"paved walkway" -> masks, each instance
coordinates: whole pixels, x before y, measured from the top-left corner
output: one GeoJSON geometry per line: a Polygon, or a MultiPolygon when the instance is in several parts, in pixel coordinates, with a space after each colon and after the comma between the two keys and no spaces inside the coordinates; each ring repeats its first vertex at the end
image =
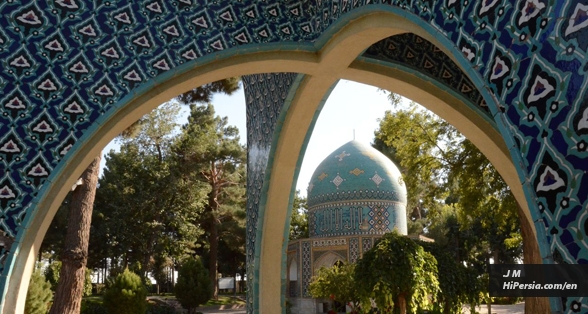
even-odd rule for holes
{"type": "MultiPolygon", "coordinates": [[[[492,305],[491,310],[492,314],[524,314],[524,302],[512,305],[492,305]]],[[[476,307],[476,311],[481,314],[487,314],[488,310],[486,305],[482,305],[481,307],[476,307]]],[[[464,309],[463,314],[470,314],[470,306],[466,306],[464,309]]]]}
{"type": "MultiPolygon", "coordinates": [[[[525,302],[513,305],[492,305],[492,314],[524,314],[524,303],[525,302]]],[[[244,314],[246,313],[245,309],[237,309],[225,310],[206,308],[202,308],[197,310],[205,314],[224,314],[228,313],[235,314],[244,314]]],[[[476,311],[481,314],[486,314],[488,313],[486,305],[476,308],[476,311]]],[[[469,307],[465,307],[463,313],[464,314],[470,314],[469,307]]]]}
{"type": "Polygon", "coordinates": [[[224,314],[228,313],[237,314],[245,314],[247,310],[243,309],[228,309],[224,310],[218,309],[198,308],[197,311],[199,311],[203,313],[204,314],[224,314]]]}
{"type": "MultiPolygon", "coordinates": [[[[232,308],[229,306],[217,306],[201,307],[196,310],[205,314],[246,314],[246,309],[242,306],[236,306],[232,308]]],[[[491,310],[491,314],[524,314],[524,302],[513,305],[492,305],[491,310]]],[[[476,307],[476,312],[482,314],[488,314],[487,305],[483,305],[477,308],[476,307]]],[[[470,306],[465,306],[462,314],[470,314],[470,306]]],[[[161,299],[157,297],[150,297],[155,299],[156,298],[161,299]]],[[[173,305],[179,306],[179,304],[175,304],[173,305]]]]}
{"type": "MultiPolygon", "coordinates": [[[[198,307],[196,310],[205,314],[223,314],[227,313],[236,314],[246,314],[245,305],[219,305],[221,306],[216,306],[198,307]]],[[[174,299],[167,299],[156,296],[150,296],[147,298],[153,300],[157,300],[160,302],[165,303],[175,308],[180,311],[184,311],[179,303],[174,299]]]]}
{"type": "MultiPolygon", "coordinates": [[[[524,303],[525,302],[513,305],[492,305],[492,314],[524,314],[524,303]]],[[[223,314],[227,313],[236,314],[244,314],[246,313],[245,309],[220,310],[220,309],[207,309],[199,309],[197,310],[205,314],[223,314]]],[[[482,305],[481,307],[476,308],[476,311],[481,314],[486,314],[488,313],[486,305],[482,305]]],[[[463,314],[470,314],[469,306],[464,309],[463,314]]]]}

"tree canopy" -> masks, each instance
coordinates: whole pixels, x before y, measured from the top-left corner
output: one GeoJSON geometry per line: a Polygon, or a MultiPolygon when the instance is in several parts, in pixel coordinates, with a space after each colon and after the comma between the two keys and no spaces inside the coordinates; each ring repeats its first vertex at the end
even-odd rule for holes
{"type": "MultiPolygon", "coordinates": [[[[367,251],[357,263],[355,270],[355,280],[361,295],[368,296],[374,300],[378,308],[387,311],[392,308],[397,308],[401,314],[414,313],[420,308],[429,308],[430,296],[436,296],[439,289],[437,262],[434,256],[427,252],[413,240],[394,231],[385,235],[377,241],[373,248],[367,251]]],[[[364,297],[363,309],[371,307],[364,297]]]]}
{"type": "Polygon", "coordinates": [[[300,196],[300,192],[298,189],[295,194],[292,209],[290,225],[289,238],[290,240],[303,239],[309,237],[308,215],[308,207],[306,198],[300,196]]]}
{"type": "Polygon", "coordinates": [[[179,163],[183,164],[183,174],[185,180],[196,183],[205,187],[206,195],[202,212],[198,221],[199,225],[205,232],[207,247],[207,261],[212,284],[214,298],[218,298],[218,283],[216,279],[218,272],[218,257],[219,241],[226,240],[244,244],[245,201],[246,165],[246,149],[239,142],[239,136],[237,127],[228,125],[228,120],[215,115],[214,109],[211,104],[203,106],[191,105],[191,113],[187,124],[183,126],[177,143],[174,147],[174,154],[179,163]],[[244,234],[236,239],[235,234],[244,234]],[[238,233],[232,232],[239,229],[238,233]]]}
{"type": "Polygon", "coordinates": [[[207,302],[212,297],[212,284],[207,271],[204,267],[199,259],[190,258],[185,260],[179,271],[177,284],[175,288],[175,293],[178,300],[183,307],[188,310],[189,314],[194,313],[195,308],[207,302]]]}
{"type": "Polygon", "coordinates": [[[449,124],[432,113],[421,109],[415,103],[405,106],[396,105],[395,111],[388,111],[380,121],[380,125],[375,134],[375,147],[388,156],[399,165],[407,187],[408,199],[409,230],[416,233],[424,233],[434,238],[437,242],[449,245],[459,261],[467,261],[481,268],[490,256],[498,263],[514,263],[521,255],[520,225],[518,221],[517,204],[509,188],[485,156],[467,139],[449,124]]]}

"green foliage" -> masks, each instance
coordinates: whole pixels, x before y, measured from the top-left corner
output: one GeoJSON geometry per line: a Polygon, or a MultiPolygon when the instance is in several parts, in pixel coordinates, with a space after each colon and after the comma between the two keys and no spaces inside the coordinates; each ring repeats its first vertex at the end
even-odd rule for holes
{"type": "Polygon", "coordinates": [[[343,304],[348,304],[354,310],[359,303],[360,297],[356,288],[355,268],[355,264],[344,263],[340,265],[335,265],[329,268],[323,267],[318,271],[318,275],[314,277],[309,286],[309,293],[315,298],[328,298],[343,304]]]}
{"type": "Polygon", "coordinates": [[[177,299],[184,308],[188,309],[188,313],[192,313],[199,305],[206,303],[212,296],[212,286],[210,280],[208,271],[204,267],[199,259],[189,258],[184,263],[180,269],[178,275],[177,283],[175,287],[175,294],[177,299]]]}
{"type": "Polygon", "coordinates": [[[59,279],[61,267],[61,262],[56,260],[55,260],[46,267],[44,273],[45,279],[49,282],[51,286],[51,290],[54,291],[56,290],[59,279]]]}
{"type": "Polygon", "coordinates": [[[309,237],[308,220],[308,216],[307,212],[308,210],[307,199],[300,196],[300,191],[297,189],[293,203],[292,210],[290,225],[289,239],[292,240],[307,238],[309,237]]]}
{"type": "Polygon", "coordinates": [[[124,267],[129,265],[144,277],[154,267],[151,263],[154,258],[165,258],[180,259],[194,251],[196,241],[203,231],[194,225],[200,214],[205,196],[201,185],[183,179],[184,165],[178,162],[173,153],[172,146],[176,138],[177,125],[174,120],[179,111],[179,105],[169,104],[160,107],[144,117],[134,137],[124,139],[119,152],[110,152],[106,158],[106,166],[97,192],[90,243],[90,265],[94,267],[103,267],[103,261],[108,258],[126,260],[124,267]]]}
{"type": "Polygon", "coordinates": [[[92,285],[91,270],[87,268],[85,268],[85,274],[84,287],[83,296],[91,296],[92,294],[92,285]]]}
{"type": "Polygon", "coordinates": [[[147,292],[140,277],[137,274],[130,272],[127,268],[123,273],[116,276],[110,285],[106,290],[104,294],[104,304],[108,310],[108,314],[144,314],[147,308],[147,304],[146,300],[147,292]]]}
{"type": "MultiPolygon", "coordinates": [[[[178,163],[183,164],[183,180],[205,186],[202,190],[207,193],[202,213],[198,219],[198,225],[204,229],[206,237],[206,242],[200,244],[205,249],[201,252],[206,258],[211,279],[215,278],[218,270],[219,247],[230,248],[230,256],[223,257],[234,261],[235,268],[225,264],[223,268],[233,273],[239,268],[243,270],[245,259],[245,214],[246,150],[239,142],[238,128],[228,125],[228,118],[216,116],[213,108],[210,104],[206,106],[191,106],[191,113],[188,119],[188,123],[182,127],[182,132],[174,148],[178,163]]],[[[215,279],[212,284],[216,297],[217,283],[215,279]]]]}
{"type": "Polygon", "coordinates": [[[82,300],[80,314],[108,314],[107,309],[103,303],[100,300],[84,298],[82,300]]]}
{"type": "Polygon", "coordinates": [[[47,282],[40,270],[36,269],[32,274],[30,280],[26,299],[25,304],[25,314],[44,314],[47,312],[49,303],[52,298],[51,284],[47,282]]]}
{"type": "Polygon", "coordinates": [[[433,216],[439,212],[441,204],[437,200],[444,199],[449,195],[445,185],[447,181],[446,174],[446,169],[450,166],[457,151],[451,149],[463,138],[451,125],[435,116],[434,114],[420,110],[412,103],[408,109],[399,109],[394,112],[386,111],[384,118],[380,120],[380,127],[376,132],[375,147],[389,157],[400,167],[407,190],[408,200],[407,208],[409,212],[422,217],[427,212],[433,216]]]}
{"type": "Polygon", "coordinates": [[[495,263],[515,263],[522,255],[522,240],[518,215],[518,206],[509,188],[485,156],[468,140],[449,124],[430,112],[420,109],[412,102],[408,107],[398,106],[397,97],[393,97],[396,111],[388,112],[380,122],[380,128],[376,132],[375,147],[391,158],[400,166],[408,194],[408,227],[411,232],[422,233],[435,239],[437,243],[444,245],[457,261],[466,263],[467,267],[475,269],[479,275],[484,272],[489,258],[493,258],[495,263]]]}
{"type": "Polygon", "coordinates": [[[93,294],[100,295],[104,293],[106,286],[105,284],[101,283],[97,283],[93,284],[93,294]]]}
{"type": "Polygon", "coordinates": [[[204,85],[180,95],[176,99],[184,104],[203,103],[208,103],[212,101],[212,97],[214,93],[223,93],[229,95],[238,90],[239,86],[240,78],[236,77],[233,77],[218,81],[217,81],[204,85]]]}
{"type": "MultiPolygon", "coordinates": [[[[60,261],[54,261],[44,270],[44,275],[45,279],[49,282],[51,286],[51,290],[54,292],[56,290],[60,275],[61,265],[62,265],[60,261]]],[[[84,289],[83,296],[88,296],[92,295],[92,287],[91,270],[85,267],[85,272],[84,289]]]]}
{"type": "Polygon", "coordinates": [[[146,314],[181,314],[181,312],[170,306],[163,305],[159,304],[149,304],[146,314]]]}
{"type": "Polygon", "coordinates": [[[463,304],[480,304],[481,283],[476,277],[475,272],[461,264],[457,263],[453,255],[443,246],[438,243],[420,242],[418,244],[427,252],[431,253],[437,261],[439,289],[436,297],[441,310],[446,314],[453,313],[461,313],[463,304]]]}
{"type": "MultiPolygon", "coordinates": [[[[407,237],[394,231],[383,236],[369,251],[365,252],[363,256],[357,263],[355,270],[355,278],[360,294],[372,298],[380,309],[384,309],[393,307],[400,308],[404,299],[406,302],[407,310],[411,313],[415,313],[418,308],[428,308],[430,304],[429,296],[436,296],[439,289],[437,262],[433,255],[427,252],[419,245],[407,237]]],[[[369,308],[369,299],[362,298],[363,308],[369,308]]]]}

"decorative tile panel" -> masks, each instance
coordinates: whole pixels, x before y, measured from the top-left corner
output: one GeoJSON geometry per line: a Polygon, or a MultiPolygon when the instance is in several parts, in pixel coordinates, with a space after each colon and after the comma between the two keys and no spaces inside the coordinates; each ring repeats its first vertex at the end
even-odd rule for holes
{"type": "Polygon", "coordinates": [[[359,244],[359,238],[350,238],[349,241],[349,258],[351,263],[355,263],[360,257],[359,244]]]}
{"type": "MultiPolygon", "coordinates": [[[[410,34],[394,36],[372,46],[361,58],[409,69],[451,89],[476,107],[480,114],[491,118],[504,136],[527,194],[531,213],[538,229],[539,241],[546,259],[570,263],[588,263],[587,230],[584,217],[588,206],[588,25],[585,20],[588,5],[578,0],[549,1],[545,0],[489,1],[473,0],[437,1],[430,0],[354,1],[272,1],[110,0],[27,1],[8,0],[0,2],[0,109],[0,229],[11,242],[29,230],[22,224],[36,212],[36,204],[81,143],[93,134],[98,126],[135,96],[205,60],[260,49],[313,47],[322,34],[363,14],[381,10],[391,11],[421,26],[420,32],[426,32],[437,38],[452,55],[455,66],[435,47],[410,34]]],[[[255,132],[260,151],[249,149],[249,155],[264,156],[273,136],[273,124],[258,115],[267,116],[273,122],[285,99],[282,93],[292,81],[293,74],[266,74],[258,93],[249,93],[248,101],[272,104],[269,111],[248,108],[249,132],[255,132]]],[[[259,218],[255,208],[263,178],[262,170],[249,176],[248,222],[256,229],[259,218]]],[[[3,264],[17,249],[3,245],[0,254],[0,288],[5,296],[7,274],[12,271],[3,264]]],[[[350,200],[354,193],[321,195],[322,200],[350,200]]],[[[249,162],[250,168],[266,169],[267,156],[249,162]]],[[[567,298],[564,305],[566,312],[572,311],[577,298],[567,298]]],[[[261,235],[261,231],[254,237],[248,232],[248,251],[261,235]]],[[[248,253],[249,275],[254,269],[253,253],[248,253]]],[[[252,276],[247,284],[254,284],[256,276],[252,276]]],[[[375,193],[370,190],[356,193],[375,193]]]]}
{"type": "MultiPolygon", "coordinates": [[[[258,226],[259,212],[259,204],[271,145],[272,135],[275,129],[276,122],[289,92],[290,86],[297,74],[291,73],[280,73],[276,74],[264,74],[244,76],[243,83],[245,91],[247,120],[248,165],[247,178],[247,189],[248,195],[247,200],[246,259],[248,279],[247,286],[248,291],[253,291],[256,283],[255,269],[256,265],[255,243],[258,238],[258,232],[262,226],[258,226]]],[[[249,313],[253,311],[254,294],[250,292],[247,296],[247,305],[249,313]]]]}
{"type": "Polygon", "coordinates": [[[302,297],[311,297],[308,290],[308,286],[311,280],[312,276],[312,262],[311,249],[311,245],[310,241],[303,241],[301,245],[302,251],[301,255],[302,261],[301,266],[302,264],[302,297]]]}
{"type": "Polygon", "coordinates": [[[371,238],[364,238],[366,237],[362,238],[362,254],[367,251],[373,247],[373,239],[371,238]]]}

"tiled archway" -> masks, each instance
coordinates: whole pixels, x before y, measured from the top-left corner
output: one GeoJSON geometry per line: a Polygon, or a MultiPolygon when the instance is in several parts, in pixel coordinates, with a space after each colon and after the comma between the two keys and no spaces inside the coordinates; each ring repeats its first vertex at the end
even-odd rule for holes
{"type": "Polygon", "coordinates": [[[249,112],[250,126],[265,126],[270,132],[250,133],[250,164],[259,166],[251,171],[250,196],[259,195],[258,203],[249,203],[249,212],[256,222],[248,236],[250,275],[250,312],[272,313],[280,310],[284,258],[271,249],[282,248],[286,213],[275,208],[286,208],[299,160],[308,134],[299,130],[311,129],[315,113],[337,79],[346,78],[376,85],[390,85],[396,81],[426,93],[420,97],[439,100],[460,114],[478,136],[499,148],[497,160],[512,160],[513,166],[505,171],[517,172],[520,195],[525,195],[529,217],[534,223],[545,262],[587,263],[586,227],[588,188],[587,164],[588,104],[586,97],[587,6],[577,1],[520,0],[515,2],[455,0],[330,1],[268,2],[245,1],[143,0],[75,0],[31,1],[6,0],[0,4],[0,61],[0,168],[0,228],[4,233],[0,260],[3,313],[20,312],[33,254],[66,190],[105,143],[137,118],[160,103],[196,85],[231,76],[270,72],[301,73],[305,75],[284,74],[250,78],[261,89],[282,91],[248,99],[251,107],[264,106],[277,115],[267,117],[249,112]],[[417,64],[407,55],[395,55],[391,46],[406,53],[411,41],[392,35],[411,32],[431,42],[457,65],[434,74],[429,59],[417,64]],[[462,96],[470,92],[459,84],[457,93],[443,92],[441,86],[462,73],[471,81],[470,90],[478,90],[480,96],[468,102],[488,109],[473,109],[462,96]],[[398,75],[413,74],[401,79],[398,75]]]}

